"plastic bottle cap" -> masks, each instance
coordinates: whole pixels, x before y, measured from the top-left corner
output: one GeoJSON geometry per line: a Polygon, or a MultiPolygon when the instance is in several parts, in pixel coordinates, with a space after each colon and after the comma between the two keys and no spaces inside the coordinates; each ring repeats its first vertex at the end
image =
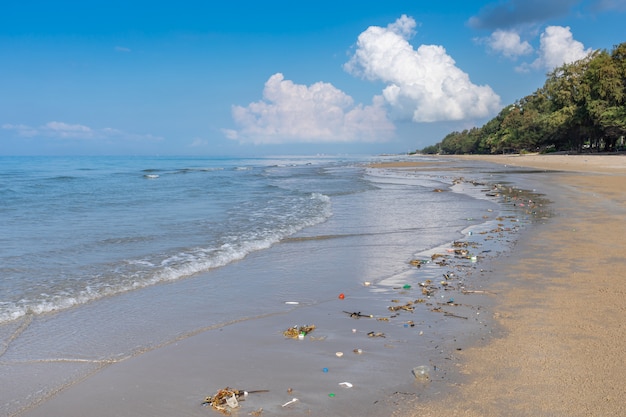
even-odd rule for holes
{"type": "Polygon", "coordinates": [[[344,299],[345,297],[344,293],[340,293],[338,297],[340,299],[344,299]]]}
{"type": "Polygon", "coordinates": [[[321,370],[325,373],[329,372],[328,371],[328,368],[324,368],[321,370]]]}

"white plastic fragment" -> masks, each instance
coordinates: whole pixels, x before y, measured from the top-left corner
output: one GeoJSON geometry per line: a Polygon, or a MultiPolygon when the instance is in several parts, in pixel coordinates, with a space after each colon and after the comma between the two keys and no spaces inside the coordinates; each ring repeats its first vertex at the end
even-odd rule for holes
{"type": "Polygon", "coordinates": [[[237,408],[239,405],[236,397],[234,393],[232,396],[233,397],[226,398],[226,403],[229,407],[233,408],[237,408]]]}
{"type": "Polygon", "coordinates": [[[348,382],[343,382],[339,383],[340,386],[348,388],[352,388],[353,386],[353,384],[348,382]]]}
{"type": "Polygon", "coordinates": [[[285,407],[289,405],[298,401],[298,399],[297,398],[293,398],[293,399],[282,405],[282,407],[285,407]]]}

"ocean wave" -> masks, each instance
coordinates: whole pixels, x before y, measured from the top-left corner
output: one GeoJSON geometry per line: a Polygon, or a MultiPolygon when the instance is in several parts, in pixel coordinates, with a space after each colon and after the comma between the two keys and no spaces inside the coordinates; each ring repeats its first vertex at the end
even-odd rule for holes
{"type": "MultiPolygon", "coordinates": [[[[68,309],[106,297],[158,284],[182,279],[241,260],[251,253],[269,248],[275,244],[305,228],[326,221],[332,214],[330,197],[319,193],[313,193],[307,196],[295,196],[286,200],[280,205],[273,205],[269,211],[262,213],[263,221],[255,223],[257,227],[248,227],[244,224],[235,230],[230,230],[221,237],[221,241],[215,241],[205,246],[198,246],[191,248],[182,248],[169,254],[150,254],[143,258],[127,259],[122,263],[94,266],[94,270],[89,273],[91,278],[81,277],[82,286],[76,287],[76,280],[70,283],[75,287],[47,288],[45,293],[41,292],[36,296],[32,296],[12,302],[0,302],[0,323],[12,321],[28,315],[40,315],[68,309]]],[[[114,239],[106,242],[120,244],[119,240],[114,239]]]]}
{"type": "Polygon", "coordinates": [[[174,171],[171,172],[171,174],[184,174],[200,172],[209,172],[222,171],[225,169],[221,167],[207,167],[205,168],[184,168],[174,171]]]}

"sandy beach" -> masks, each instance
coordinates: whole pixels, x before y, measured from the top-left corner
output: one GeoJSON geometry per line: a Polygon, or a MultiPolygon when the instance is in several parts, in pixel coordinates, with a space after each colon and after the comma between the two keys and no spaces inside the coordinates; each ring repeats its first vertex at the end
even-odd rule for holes
{"type": "Polygon", "coordinates": [[[484,346],[463,350],[459,367],[466,378],[455,387],[451,395],[444,395],[433,401],[414,401],[397,416],[626,416],[626,402],[624,398],[626,351],[626,265],[624,240],[626,212],[626,155],[517,155],[513,156],[461,156],[453,158],[489,161],[500,164],[558,171],[547,176],[556,215],[547,225],[522,238],[512,256],[496,260],[493,273],[503,278],[494,290],[498,293],[494,316],[503,329],[502,335],[484,346]]]}
{"type": "MultiPolygon", "coordinates": [[[[474,161],[530,168],[519,175],[526,185],[538,184],[549,199],[554,216],[523,234],[513,250],[495,258],[486,266],[467,265],[459,269],[484,290],[469,295],[455,294],[455,302],[428,305],[429,324],[407,329],[407,314],[388,321],[353,320],[344,311],[387,312],[388,292],[377,298],[365,294],[369,287],[347,290],[345,300],[334,297],[305,307],[204,331],[107,367],[66,388],[44,402],[21,412],[19,416],[193,416],[221,414],[201,405],[201,400],[221,385],[250,390],[272,388],[270,393],[253,394],[233,415],[382,416],[620,416],[626,414],[622,387],[626,386],[624,329],[626,281],[623,236],[626,231],[626,156],[529,155],[525,156],[479,156],[445,157],[446,163],[408,162],[378,166],[387,169],[451,170],[456,161],[474,161]],[[287,323],[315,323],[319,328],[304,341],[286,340],[279,333],[287,323]],[[410,373],[413,365],[431,364],[431,382],[415,381],[410,373]],[[452,315],[429,312],[442,304],[445,310],[458,306],[452,315]],[[386,339],[365,335],[384,330],[386,339]],[[382,378],[391,369],[397,380],[382,378]],[[354,387],[337,385],[344,380],[354,387]],[[363,349],[356,355],[353,348],[363,349]]],[[[274,259],[300,257],[302,271],[316,269],[322,277],[333,273],[354,274],[354,265],[344,259],[359,259],[344,251],[340,240],[321,266],[316,255],[305,257],[307,240],[275,247],[274,259]]],[[[262,270],[267,250],[229,268],[233,276],[262,270]]],[[[416,296],[398,291],[398,298],[416,296]]],[[[390,246],[387,251],[400,250],[390,246]]]]}

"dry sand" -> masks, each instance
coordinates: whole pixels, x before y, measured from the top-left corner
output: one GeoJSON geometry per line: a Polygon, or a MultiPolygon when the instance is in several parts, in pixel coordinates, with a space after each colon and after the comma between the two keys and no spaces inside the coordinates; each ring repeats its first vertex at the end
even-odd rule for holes
{"type": "Polygon", "coordinates": [[[460,370],[467,378],[446,395],[429,402],[414,402],[397,415],[416,416],[626,416],[626,213],[626,155],[531,155],[526,156],[463,156],[455,158],[482,160],[501,164],[561,171],[546,176],[554,193],[548,197],[554,201],[555,217],[549,224],[522,238],[512,256],[496,260],[494,272],[503,278],[498,286],[498,303],[494,316],[504,329],[503,337],[496,338],[486,345],[458,352],[461,358],[460,370]]]}

